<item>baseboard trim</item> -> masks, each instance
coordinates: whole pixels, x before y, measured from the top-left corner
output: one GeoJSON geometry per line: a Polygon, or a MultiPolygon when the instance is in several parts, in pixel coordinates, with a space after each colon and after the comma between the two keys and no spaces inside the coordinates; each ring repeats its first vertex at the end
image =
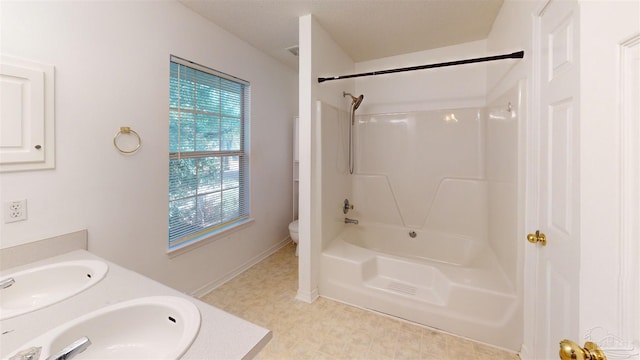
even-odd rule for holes
{"type": "Polygon", "coordinates": [[[520,358],[523,360],[528,360],[533,359],[533,355],[531,351],[523,344],[519,353],[520,358]]]}
{"type": "Polygon", "coordinates": [[[205,295],[239,275],[250,268],[273,254],[291,242],[291,238],[289,236],[266,250],[252,258],[237,268],[216,280],[206,284],[190,293],[194,297],[199,298],[205,295]]]}
{"type": "Polygon", "coordinates": [[[318,288],[314,288],[311,292],[301,292],[299,288],[295,298],[300,301],[302,301],[308,303],[313,303],[319,296],[318,288]]]}

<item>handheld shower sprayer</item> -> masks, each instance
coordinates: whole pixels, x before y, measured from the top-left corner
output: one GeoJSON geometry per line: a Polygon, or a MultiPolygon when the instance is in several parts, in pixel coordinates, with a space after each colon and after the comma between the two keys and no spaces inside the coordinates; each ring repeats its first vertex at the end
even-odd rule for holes
{"type": "Polygon", "coordinates": [[[349,127],[349,171],[352,175],[354,171],[354,163],[355,163],[353,151],[353,127],[355,123],[355,113],[356,109],[360,106],[365,96],[362,93],[360,96],[356,97],[349,93],[343,91],[343,97],[350,96],[352,100],[351,106],[350,121],[351,123],[349,127]]]}

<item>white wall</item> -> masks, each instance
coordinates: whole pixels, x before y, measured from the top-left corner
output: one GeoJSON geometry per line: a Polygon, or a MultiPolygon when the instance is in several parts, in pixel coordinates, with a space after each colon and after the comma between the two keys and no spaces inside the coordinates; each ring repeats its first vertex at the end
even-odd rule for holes
{"type": "MultiPolygon", "coordinates": [[[[507,237],[501,238],[506,248],[517,249],[515,268],[507,264],[506,268],[516,272],[515,277],[515,283],[519,296],[523,302],[523,343],[522,352],[526,355],[533,346],[533,327],[534,321],[532,309],[535,305],[532,300],[524,296],[526,287],[533,288],[535,284],[535,274],[532,270],[525,274],[524,269],[535,261],[534,246],[527,248],[524,241],[527,229],[533,229],[537,224],[525,224],[525,191],[536,191],[531,186],[527,187],[525,166],[532,155],[526,153],[527,144],[530,140],[526,135],[532,133],[531,124],[527,119],[531,118],[532,110],[528,105],[532,103],[531,96],[533,92],[531,79],[532,63],[532,21],[533,15],[543,2],[535,0],[528,1],[510,0],[505,0],[487,39],[487,52],[492,53],[507,53],[524,50],[525,54],[523,59],[515,61],[508,60],[489,63],[487,70],[487,103],[493,104],[509,96],[508,92],[520,82],[524,96],[517,101],[521,104],[518,116],[518,136],[517,199],[518,205],[515,225],[517,236],[511,239],[507,237]]],[[[504,252],[501,256],[504,263],[507,259],[504,252]]],[[[497,223],[489,226],[498,226],[497,223]]],[[[494,248],[500,244],[494,244],[494,248]]]]}
{"type": "MultiPolygon", "coordinates": [[[[354,69],[354,63],[349,57],[311,15],[306,15],[299,18],[299,46],[300,50],[299,69],[300,163],[300,195],[299,234],[300,238],[299,249],[299,287],[297,299],[311,302],[317,297],[319,264],[324,229],[322,215],[323,204],[322,181],[327,180],[322,177],[321,121],[318,115],[318,100],[339,109],[344,108],[345,100],[342,95],[342,91],[353,92],[354,84],[352,80],[331,81],[319,84],[317,77],[322,77],[352,73],[354,69]]],[[[336,194],[349,192],[345,189],[333,189],[336,194]]],[[[335,186],[349,186],[347,184],[335,186]]]]}
{"type": "MultiPolygon", "coordinates": [[[[529,78],[532,64],[532,15],[544,1],[534,0],[505,0],[486,41],[488,54],[507,53],[524,50],[525,54],[524,58],[519,60],[506,60],[487,63],[487,82],[486,92],[488,102],[510,90],[519,80],[529,78]]],[[[531,94],[530,88],[528,88],[527,95],[531,94]]]]}
{"type": "Polygon", "coordinates": [[[297,77],[295,72],[243,42],[176,2],[1,2],[2,53],[54,65],[56,70],[56,168],[52,170],[1,174],[2,201],[24,198],[28,200],[28,221],[0,225],[2,248],[88,228],[90,251],[189,293],[207,287],[287,238],[287,225],[291,217],[291,120],[296,114],[297,77]],[[251,214],[255,221],[250,227],[173,258],[167,257],[168,125],[168,82],[170,53],[250,81],[252,94],[251,143],[251,214]],[[142,148],[134,156],[123,156],[113,148],[112,139],[119,126],[131,126],[142,138],[142,148]]]}
{"type": "Polygon", "coordinates": [[[637,268],[638,255],[637,248],[640,223],[637,194],[629,184],[638,184],[640,163],[637,151],[638,137],[628,133],[633,132],[631,124],[638,124],[638,96],[623,88],[625,81],[635,82],[636,92],[638,88],[638,58],[624,58],[624,52],[638,46],[640,30],[640,1],[579,1],[580,7],[580,115],[580,166],[580,294],[596,294],[592,296],[580,296],[580,335],[586,338],[593,332],[592,339],[611,352],[618,350],[623,354],[637,354],[640,349],[640,303],[636,286],[639,275],[637,268]],[[604,342],[611,338],[620,343],[611,345],[604,342]],[[627,69],[623,65],[623,61],[633,61],[627,69]],[[634,107],[636,112],[623,113],[634,107]]]}
{"type": "MultiPolygon", "coordinates": [[[[459,66],[439,68],[366,77],[356,78],[356,89],[358,94],[364,93],[366,99],[358,110],[358,114],[368,114],[427,110],[470,107],[482,107],[485,103],[486,81],[486,62],[459,66]]],[[[486,40],[481,40],[462,44],[356,63],[356,73],[414,66],[486,56],[486,40]]]]}

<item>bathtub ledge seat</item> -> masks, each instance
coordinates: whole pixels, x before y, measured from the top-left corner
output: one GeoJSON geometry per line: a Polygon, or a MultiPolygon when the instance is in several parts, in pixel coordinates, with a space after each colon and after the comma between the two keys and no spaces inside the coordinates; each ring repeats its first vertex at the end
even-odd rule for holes
{"type": "Polygon", "coordinates": [[[517,351],[520,343],[511,335],[517,333],[518,319],[521,313],[515,291],[495,259],[495,255],[487,247],[470,266],[459,266],[391,255],[354,245],[338,237],[323,251],[321,258],[320,295],[360,307],[398,317],[413,322],[513,351],[517,351]]]}

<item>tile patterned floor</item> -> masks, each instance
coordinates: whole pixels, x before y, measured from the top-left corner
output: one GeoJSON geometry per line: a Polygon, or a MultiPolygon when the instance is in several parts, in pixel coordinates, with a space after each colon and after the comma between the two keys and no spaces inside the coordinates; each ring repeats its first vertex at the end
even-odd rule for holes
{"type": "Polygon", "coordinates": [[[309,304],[294,299],[297,288],[297,271],[298,263],[293,244],[289,244],[268,258],[201,298],[203,301],[271,330],[274,337],[260,354],[260,359],[328,359],[332,360],[359,359],[490,360],[519,360],[517,355],[436,331],[323,298],[309,304]]]}

